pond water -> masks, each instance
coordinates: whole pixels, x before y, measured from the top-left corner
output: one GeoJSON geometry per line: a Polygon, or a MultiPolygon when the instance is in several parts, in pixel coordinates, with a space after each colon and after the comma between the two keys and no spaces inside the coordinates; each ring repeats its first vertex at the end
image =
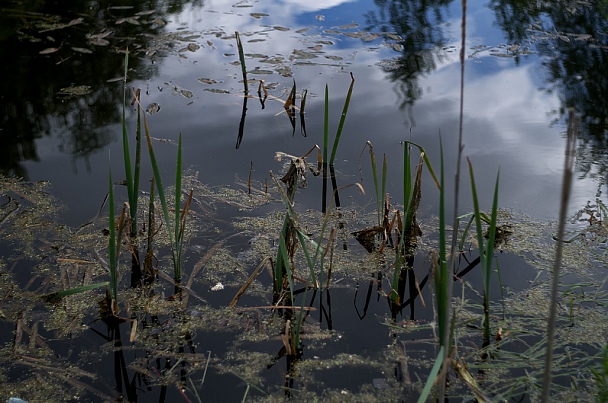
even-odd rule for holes
{"type": "MultiPolygon", "coordinates": [[[[386,188],[395,206],[402,204],[404,140],[422,145],[438,173],[442,139],[447,189],[453,189],[459,129],[461,3],[449,1],[239,1],[229,0],[158,2],[25,2],[16,0],[0,7],[1,96],[2,175],[51,184],[43,189],[65,205],[52,219],[62,224],[53,229],[22,229],[36,241],[13,236],[24,224],[11,222],[10,199],[5,195],[2,250],[6,293],[0,309],[5,355],[18,354],[18,363],[0,375],[1,399],[13,396],[31,400],[103,399],[224,400],[277,398],[355,400],[409,400],[419,395],[435,355],[431,288],[394,317],[378,285],[390,288],[390,262],[373,260],[349,234],[374,225],[375,190],[366,142],[371,142],[379,165],[386,154],[388,172],[386,188]],[[122,114],[125,51],[128,55],[126,126],[134,146],[137,109],[131,105],[130,88],[139,88],[164,185],[173,185],[178,138],[181,134],[187,185],[195,188],[192,227],[184,268],[184,283],[199,264],[189,303],[178,315],[164,296],[172,286],[166,279],[149,306],[143,307],[123,278],[125,310],[146,323],[133,343],[128,340],[137,324],[114,328],[97,321],[92,293],[58,309],[31,297],[87,282],[108,280],[81,268],[106,256],[101,235],[110,167],[115,181],[123,181],[122,114]],[[355,81],[335,162],[338,186],[361,183],[365,196],[354,187],[341,190],[342,216],[331,221],[346,252],[336,252],[335,286],[330,291],[308,292],[295,302],[311,306],[303,357],[282,353],[281,329],[286,324],[269,310],[251,308],[272,304],[272,281],[264,271],[239,302],[237,316],[225,307],[266,254],[276,254],[277,239],[285,211],[268,171],[281,175],[287,171],[277,152],[300,157],[323,142],[325,93],[328,88],[330,148],[353,76],[355,81]],[[298,107],[306,90],[306,111],[291,118],[283,106],[295,83],[298,107]],[[250,96],[246,98],[235,31],[242,41],[250,96]],[[16,289],[28,297],[23,309],[14,309],[16,289]],[[41,270],[62,272],[65,278],[45,280],[41,270]],[[43,385],[42,371],[52,372],[56,386],[43,385]],[[24,336],[24,325],[31,340],[19,348],[14,338],[24,336]],[[257,96],[262,80],[269,97],[262,103],[257,96]],[[251,178],[254,196],[248,196],[247,179],[251,178]],[[60,239],[82,244],[57,246],[60,239]],[[58,321],[70,320],[63,331],[58,321]]],[[[473,162],[482,210],[491,208],[494,185],[499,169],[501,220],[516,229],[498,262],[510,275],[502,277],[515,318],[531,316],[519,306],[539,302],[547,276],[560,198],[569,108],[581,117],[570,209],[572,232],[601,221],[606,165],[608,8],[577,2],[561,3],[492,1],[468,6],[465,58],[464,107],[464,155],[473,162]]],[[[418,216],[424,235],[416,259],[416,275],[421,282],[429,271],[436,240],[439,193],[425,168],[418,216]]],[[[319,235],[322,180],[308,173],[308,188],[297,191],[296,202],[304,224],[315,237],[319,235]]],[[[590,280],[572,293],[600,289],[602,257],[570,254],[566,260],[574,285],[590,280]]],[[[474,302],[461,312],[462,323],[479,324],[481,276],[473,272],[465,285],[455,290],[474,302]]],[[[488,393],[499,399],[519,394],[534,399],[534,388],[521,386],[507,391],[488,377],[488,393]]],[[[461,180],[461,215],[473,210],[469,179],[461,180]]],[[[3,179],[1,191],[14,198],[32,190],[3,179]]],[[[577,304],[579,316],[605,315],[596,299],[591,305],[577,304]]],[[[146,155],[142,164],[142,188],[146,190],[153,173],[146,155]]],[[[166,244],[159,240],[161,267],[172,269],[166,244]]],[[[585,393],[594,393],[589,371],[579,377],[585,393]]],[[[597,346],[588,356],[598,355],[602,330],[584,346],[597,346]]],[[[43,201],[28,195],[32,210],[40,209],[43,201]]],[[[116,186],[117,204],[126,199],[126,190],[116,186]]],[[[50,207],[27,222],[47,220],[50,207]]],[[[461,342],[482,343],[463,331],[461,342]]],[[[518,367],[511,376],[525,378],[526,368],[518,367]]],[[[593,244],[603,246],[602,233],[594,233],[593,244]]],[[[526,342],[517,338],[513,351],[523,350],[526,342]]],[[[464,386],[452,394],[472,396],[464,386]]],[[[501,295],[499,284],[493,284],[492,295],[501,295]]],[[[316,163],[316,151],[306,159],[316,163]]],[[[473,251],[462,259],[476,259],[473,251]]]]}

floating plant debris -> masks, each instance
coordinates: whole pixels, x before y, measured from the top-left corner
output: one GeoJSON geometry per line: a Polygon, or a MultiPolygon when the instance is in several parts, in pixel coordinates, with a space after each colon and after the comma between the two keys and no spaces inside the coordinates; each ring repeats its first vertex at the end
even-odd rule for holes
{"type": "Polygon", "coordinates": [[[157,103],[151,103],[145,109],[147,113],[151,115],[159,112],[161,108],[159,104],[157,103]]]}
{"type": "Polygon", "coordinates": [[[92,92],[91,86],[84,85],[80,85],[78,86],[74,86],[63,88],[58,92],[58,95],[63,95],[71,97],[75,97],[82,96],[86,95],[92,92]]]}

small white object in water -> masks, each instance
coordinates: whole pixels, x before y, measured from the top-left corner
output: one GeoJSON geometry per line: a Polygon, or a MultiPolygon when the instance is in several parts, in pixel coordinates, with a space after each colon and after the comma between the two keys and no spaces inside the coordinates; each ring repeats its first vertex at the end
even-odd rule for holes
{"type": "Polygon", "coordinates": [[[211,289],[211,291],[219,291],[224,289],[224,285],[220,282],[216,283],[211,289]]]}

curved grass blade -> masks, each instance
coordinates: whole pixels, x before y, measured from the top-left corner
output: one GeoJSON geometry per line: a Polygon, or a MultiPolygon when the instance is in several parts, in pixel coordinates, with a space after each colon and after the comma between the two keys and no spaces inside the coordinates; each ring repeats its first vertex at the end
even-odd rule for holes
{"type": "Polygon", "coordinates": [[[434,364],[428,377],[422,392],[418,399],[418,403],[422,403],[427,401],[429,395],[436,378],[442,366],[445,346],[441,346],[434,364]]]}
{"type": "Polygon", "coordinates": [[[106,282],[91,284],[84,286],[75,287],[70,289],[55,292],[42,296],[42,299],[50,303],[56,302],[60,300],[64,297],[95,289],[109,286],[110,282],[106,281],[106,282]]]}
{"type": "Polygon", "coordinates": [[[349,106],[352,94],[353,88],[355,81],[352,71],[351,74],[351,83],[346,97],[341,116],[340,120],[334,141],[331,156],[329,162],[330,165],[333,165],[338,146],[341,136],[349,106]]]}

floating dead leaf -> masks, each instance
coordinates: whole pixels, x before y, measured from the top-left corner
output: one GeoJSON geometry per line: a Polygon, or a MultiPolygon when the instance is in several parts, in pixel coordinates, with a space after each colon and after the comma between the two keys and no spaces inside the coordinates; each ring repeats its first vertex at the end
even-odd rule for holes
{"type": "Polygon", "coordinates": [[[344,32],[346,33],[342,33],[346,36],[354,38],[361,38],[366,34],[363,32],[344,32]]]}
{"type": "Polygon", "coordinates": [[[263,13],[250,13],[250,16],[256,19],[261,19],[263,17],[269,16],[269,14],[263,13]]]}
{"type": "Polygon", "coordinates": [[[287,77],[292,77],[292,71],[290,67],[285,65],[281,65],[276,68],[275,71],[282,76],[287,77]]]}
{"type": "Polygon", "coordinates": [[[231,93],[227,90],[219,89],[204,89],[204,91],[206,91],[219,94],[228,94],[231,93]]]}
{"type": "Polygon", "coordinates": [[[280,31],[288,31],[291,29],[286,27],[280,26],[273,26],[273,29],[280,31]]]}
{"type": "Polygon", "coordinates": [[[257,38],[259,39],[252,39],[246,42],[251,43],[263,42],[267,40],[265,39],[257,38]]]}
{"type": "Polygon", "coordinates": [[[352,24],[347,24],[339,26],[338,28],[341,29],[351,29],[359,27],[359,24],[355,23],[350,23],[352,24]]]}
{"type": "Polygon", "coordinates": [[[151,115],[156,113],[160,111],[160,105],[157,103],[152,103],[146,107],[146,112],[151,115]]]}
{"type": "Polygon", "coordinates": [[[398,43],[393,43],[392,46],[393,49],[398,52],[402,52],[404,48],[402,44],[398,43]]]}
{"type": "Polygon", "coordinates": [[[368,42],[376,40],[379,36],[378,34],[369,34],[362,37],[362,39],[363,41],[368,42]]]}
{"type": "Polygon", "coordinates": [[[216,80],[205,78],[199,78],[198,81],[205,84],[216,84],[217,82],[216,80]]]}
{"type": "Polygon", "coordinates": [[[102,38],[94,38],[89,40],[89,43],[96,46],[106,46],[110,44],[111,43],[107,40],[102,38]]]}
{"type": "Polygon", "coordinates": [[[77,52],[85,54],[89,54],[93,53],[92,51],[86,48],[74,47],[72,47],[72,51],[73,49],[76,53],[77,52]]]}
{"type": "Polygon", "coordinates": [[[262,63],[273,64],[279,64],[283,62],[284,60],[284,58],[279,56],[280,57],[267,57],[259,61],[262,63]]]}
{"type": "Polygon", "coordinates": [[[331,29],[325,29],[323,32],[327,34],[333,34],[338,35],[342,33],[342,31],[331,29]]]}
{"type": "Polygon", "coordinates": [[[155,10],[148,10],[144,11],[141,11],[135,14],[137,16],[145,16],[153,14],[157,11],[155,10]]]}
{"type": "Polygon", "coordinates": [[[316,15],[315,18],[320,21],[324,21],[325,20],[325,16],[321,15],[316,15]]]}
{"type": "Polygon", "coordinates": [[[187,49],[192,52],[194,52],[200,49],[200,46],[198,44],[194,43],[190,43],[189,45],[188,43],[187,49]]]}
{"type": "Polygon", "coordinates": [[[269,70],[260,69],[256,67],[255,69],[247,72],[249,74],[253,74],[264,75],[273,74],[273,72],[269,70]]]}
{"type": "Polygon", "coordinates": [[[385,231],[385,228],[381,226],[376,226],[364,229],[360,231],[356,231],[352,233],[355,237],[358,242],[370,253],[374,251],[376,247],[376,237],[385,231]]]}
{"type": "Polygon", "coordinates": [[[324,57],[331,60],[343,60],[343,58],[338,56],[327,55],[327,56],[324,57]]]}
{"type": "Polygon", "coordinates": [[[77,18],[72,20],[66,24],[53,24],[50,28],[39,31],[41,33],[62,29],[76,25],[77,25],[83,22],[85,20],[82,18],[77,18]]]}
{"type": "Polygon", "coordinates": [[[140,25],[138,18],[140,17],[136,16],[135,17],[131,17],[121,18],[116,21],[116,25],[120,25],[126,22],[127,23],[133,25],[140,25]]]}
{"type": "Polygon", "coordinates": [[[297,49],[292,52],[300,59],[310,59],[317,58],[317,56],[315,54],[301,50],[300,50],[297,49]]]}
{"type": "Polygon", "coordinates": [[[61,89],[58,93],[58,95],[73,97],[82,96],[90,93],[91,92],[91,87],[86,85],[81,85],[77,86],[72,86],[64,88],[61,89]]]}
{"type": "Polygon", "coordinates": [[[306,32],[311,28],[304,28],[300,29],[296,31],[295,32],[299,34],[301,34],[306,32]]]}
{"type": "Polygon", "coordinates": [[[39,54],[43,55],[50,54],[54,53],[60,50],[60,48],[56,48],[52,47],[54,48],[47,48],[39,52],[39,54]]]}
{"type": "Polygon", "coordinates": [[[335,44],[331,41],[325,40],[318,40],[320,41],[316,41],[316,43],[324,45],[331,45],[335,44]]]}
{"type": "Polygon", "coordinates": [[[386,35],[388,36],[387,37],[394,40],[398,41],[402,41],[404,39],[399,35],[391,33],[390,33],[386,35]]]}
{"type": "Polygon", "coordinates": [[[193,93],[191,91],[184,89],[182,89],[179,91],[181,95],[187,98],[191,98],[193,97],[193,93]]]}

